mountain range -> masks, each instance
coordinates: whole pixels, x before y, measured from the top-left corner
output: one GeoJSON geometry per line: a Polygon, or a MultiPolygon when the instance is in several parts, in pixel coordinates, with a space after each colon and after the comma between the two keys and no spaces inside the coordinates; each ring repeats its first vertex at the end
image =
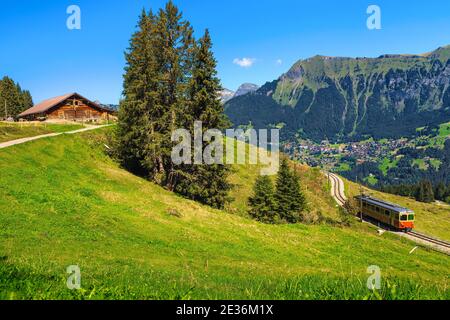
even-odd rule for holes
{"type": "Polygon", "coordinates": [[[244,83],[238,88],[236,92],[233,91],[225,88],[220,93],[222,103],[226,103],[227,102],[233,98],[241,96],[249,93],[254,92],[260,88],[258,85],[250,83],[244,83]]]}
{"type": "Polygon", "coordinates": [[[422,55],[383,55],[377,58],[356,58],[317,56],[296,62],[288,72],[282,75],[276,80],[267,83],[257,90],[234,97],[225,103],[225,112],[236,127],[250,124],[255,128],[283,127],[282,136],[286,139],[300,136],[316,140],[358,140],[370,137],[381,138],[407,136],[414,133],[418,127],[446,122],[450,120],[450,45],[422,55]]]}

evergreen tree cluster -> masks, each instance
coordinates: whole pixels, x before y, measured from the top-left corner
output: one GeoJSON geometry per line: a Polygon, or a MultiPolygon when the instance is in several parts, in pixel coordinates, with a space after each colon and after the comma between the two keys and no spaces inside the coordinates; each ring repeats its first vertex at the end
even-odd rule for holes
{"type": "Polygon", "coordinates": [[[450,185],[446,186],[443,182],[439,182],[438,184],[434,185],[428,180],[422,180],[417,184],[405,185],[407,184],[395,185],[387,185],[382,187],[381,191],[398,195],[415,198],[418,202],[430,203],[436,200],[445,202],[450,203],[450,185]]]}
{"type": "MultiPolygon", "coordinates": [[[[171,159],[171,155],[174,144],[171,139],[174,130],[182,128],[188,130],[193,137],[194,121],[202,121],[203,133],[210,129],[224,130],[228,124],[218,95],[221,88],[216,69],[216,61],[212,52],[212,41],[208,31],[198,40],[194,39],[192,27],[171,0],[157,13],[142,11],[137,28],[130,41],[130,46],[126,54],[127,65],[125,69],[123,98],[119,111],[119,124],[117,133],[118,155],[125,167],[134,172],[145,176],[170,190],[197,201],[222,209],[228,200],[228,192],[231,187],[227,180],[230,169],[224,165],[191,165],[187,164],[175,165],[171,159]]],[[[196,153],[192,152],[192,160],[196,153]]],[[[204,141],[204,147],[209,144],[204,141]]]]}
{"type": "Polygon", "coordinates": [[[10,117],[15,118],[17,115],[33,106],[33,102],[31,94],[28,90],[22,90],[19,84],[14,82],[12,79],[7,76],[0,80],[0,119],[5,119],[10,117]]]}
{"type": "Polygon", "coordinates": [[[269,223],[285,222],[294,224],[301,221],[302,213],[306,208],[306,199],[301,189],[300,178],[295,170],[291,170],[287,159],[283,158],[280,165],[280,169],[278,173],[275,188],[270,177],[262,176],[257,179],[254,186],[254,194],[248,199],[249,207],[249,215],[260,222],[269,223]]]}

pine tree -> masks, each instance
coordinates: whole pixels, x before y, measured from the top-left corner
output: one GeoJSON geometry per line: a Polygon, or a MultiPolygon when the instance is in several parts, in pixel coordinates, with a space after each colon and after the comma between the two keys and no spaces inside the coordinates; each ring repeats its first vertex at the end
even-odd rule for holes
{"type": "Polygon", "coordinates": [[[430,203],[434,201],[435,199],[433,188],[431,181],[427,180],[426,182],[425,180],[425,195],[424,202],[426,203],[430,203]]]}
{"type": "MultiPolygon", "coordinates": [[[[221,89],[220,81],[217,77],[216,62],[212,52],[212,44],[208,29],[194,48],[194,60],[192,72],[192,77],[189,83],[189,111],[184,116],[193,137],[193,125],[194,121],[201,121],[203,133],[210,129],[224,130],[227,126],[227,122],[222,105],[220,102],[219,92],[221,89]]],[[[223,208],[228,199],[228,192],[232,186],[227,182],[230,171],[229,165],[217,164],[192,165],[184,166],[183,171],[177,178],[176,191],[190,198],[217,208],[223,208]]],[[[211,143],[203,142],[203,151],[211,143]]],[[[191,156],[194,157],[194,149],[191,156]]]]}
{"type": "Polygon", "coordinates": [[[287,159],[283,158],[281,162],[280,168],[277,179],[276,192],[275,198],[277,205],[277,211],[281,218],[282,219],[290,223],[297,223],[301,217],[301,212],[306,209],[306,201],[301,189],[300,183],[300,179],[297,173],[291,170],[287,159]]]}
{"type": "Polygon", "coordinates": [[[436,186],[435,190],[434,195],[435,193],[435,198],[439,200],[444,201],[445,199],[446,192],[447,190],[445,184],[442,182],[441,182],[436,186]]]}
{"type": "Polygon", "coordinates": [[[274,188],[270,177],[266,176],[261,176],[257,178],[254,187],[254,192],[253,196],[249,198],[248,203],[250,208],[249,211],[249,215],[255,219],[261,222],[268,223],[274,223],[278,220],[277,218],[275,202],[274,193],[274,188]]]}
{"type": "Polygon", "coordinates": [[[186,127],[186,117],[189,113],[187,97],[187,85],[191,74],[193,43],[194,45],[193,31],[188,21],[184,20],[182,15],[172,1],[168,1],[164,9],[160,10],[155,20],[154,38],[152,42],[156,73],[154,77],[157,81],[156,89],[150,93],[154,100],[154,104],[149,115],[149,131],[146,154],[143,164],[150,171],[151,179],[165,186],[170,190],[175,190],[179,171],[173,163],[171,157],[171,153],[173,145],[171,140],[172,132],[176,129],[186,127]]]}
{"type": "Polygon", "coordinates": [[[449,204],[450,204],[450,185],[448,185],[446,189],[446,192],[444,197],[444,201],[449,204]]]}
{"type": "Polygon", "coordinates": [[[433,202],[435,200],[434,195],[433,188],[431,182],[427,180],[422,180],[419,184],[416,194],[416,200],[420,202],[429,203],[433,202]]]}
{"type": "Polygon", "coordinates": [[[175,191],[185,196],[221,209],[228,200],[227,194],[230,188],[227,178],[229,174],[229,168],[222,165],[175,165],[171,158],[173,146],[171,137],[174,130],[182,128],[193,130],[194,121],[203,121],[204,131],[213,128],[221,130],[225,128],[223,108],[219,101],[220,82],[217,78],[216,65],[211,49],[211,41],[208,31],[196,45],[193,35],[193,30],[188,21],[184,20],[182,15],[172,1],[168,1],[164,9],[159,10],[157,15],[142,13],[137,30],[130,42],[130,47],[126,54],[127,65],[124,80],[124,98],[121,104],[119,115],[119,124],[116,137],[118,144],[118,155],[125,167],[145,176],[170,190],[175,191]]]}
{"type": "Polygon", "coordinates": [[[26,90],[23,91],[21,96],[22,100],[22,108],[21,112],[22,112],[34,106],[33,100],[30,91],[26,90]]]}
{"type": "Polygon", "coordinates": [[[146,154],[147,135],[149,131],[149,110],[154,109],[154,103],[152,93],[155,87],[155,81],[158,81],[154,77],[155,71],[153,67],[154,56],[152,53],[153,44],[152,43],[153,37],[154,17],[151,11],[148,15],[143,10],[138,23],[138,29],[133,35],[130,41],[130,46],[125,56],[127,64],[125,69],[123,94],[124,98],[120,103],[119,114],[119,122],[116,136],[118,145],[117,150],[118,156],[125,167],[133,172],[148,175],[143,164],[146,154]]]}
{"type": "Polygon", "coordinates": [[[18,85],[9,77],[5,76],[0,83],[0,118],[14,117],[23,111],[22,108],[22,103],[18,85]],[[6,102],[6,108],[4,107],[6,102]]]}

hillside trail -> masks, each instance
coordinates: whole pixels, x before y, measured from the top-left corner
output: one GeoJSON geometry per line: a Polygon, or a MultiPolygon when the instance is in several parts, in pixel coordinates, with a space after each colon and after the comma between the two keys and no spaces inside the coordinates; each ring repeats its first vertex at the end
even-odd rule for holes
{"type": "Polygon", "coordinates": [[[106,127],[107,127],[112,125],[103,125],[99,126],[89,126],[85,128],[66,132],[58,133],[53,133],[36,136],[31,137],[27,137],[14,140],[1,143],[0,144],[0,149],[2,149],[16,145],[22,144],[28,142],[45,138],[53,137],[65,134],[75,134],[93,130],[95,130],[106,127]]]}

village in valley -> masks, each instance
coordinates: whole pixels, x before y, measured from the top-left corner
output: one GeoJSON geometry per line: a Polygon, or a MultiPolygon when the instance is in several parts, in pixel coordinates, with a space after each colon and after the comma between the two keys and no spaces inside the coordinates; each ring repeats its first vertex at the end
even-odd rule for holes
{"type": "Polygon", "coordinates": [[[353,158],[359,163],[362,163],[375,160],[389,156],[395,150],[412,145],[414,143],[405,138],[400,139],[385,139],[377,141],[372,139],[365,141],[337,144],[333,144],[325,140],[319,143],[314,142],[310,140],[301,140],[297,143],[285,143],[284,150],[301,162],[314,167],[318,167],[339,169],[342,164],[342,160],[353,158]]]}
{"type": "MultiPolygon", "coordinates": [[[[372,138],[361,141],[336,143],[332,143],[326,140],[320,142],[315,142],[308,139],[299,139],[295,142],[288,142],[283,144],[283,150],[298,161],[313,167],[318,167],[336,172],[345,173],[351,171],[355,166],[367,164],[374,164],[385,176],[388,170],[395,167],[399,161],[413,150],[421,155],[412,158],[412,166],[419,170],[425,171],[429,169],[438,170],[441,164],[442,151],[445,141],[449,135],[448,129],[450,125],[447,123],[435,128],[419,128],[415,136],[398,138],[386,138],[377,140],[372,138]]],[[[377,181],[367,176],[369,184],[375,184],[377,181]]]]}

